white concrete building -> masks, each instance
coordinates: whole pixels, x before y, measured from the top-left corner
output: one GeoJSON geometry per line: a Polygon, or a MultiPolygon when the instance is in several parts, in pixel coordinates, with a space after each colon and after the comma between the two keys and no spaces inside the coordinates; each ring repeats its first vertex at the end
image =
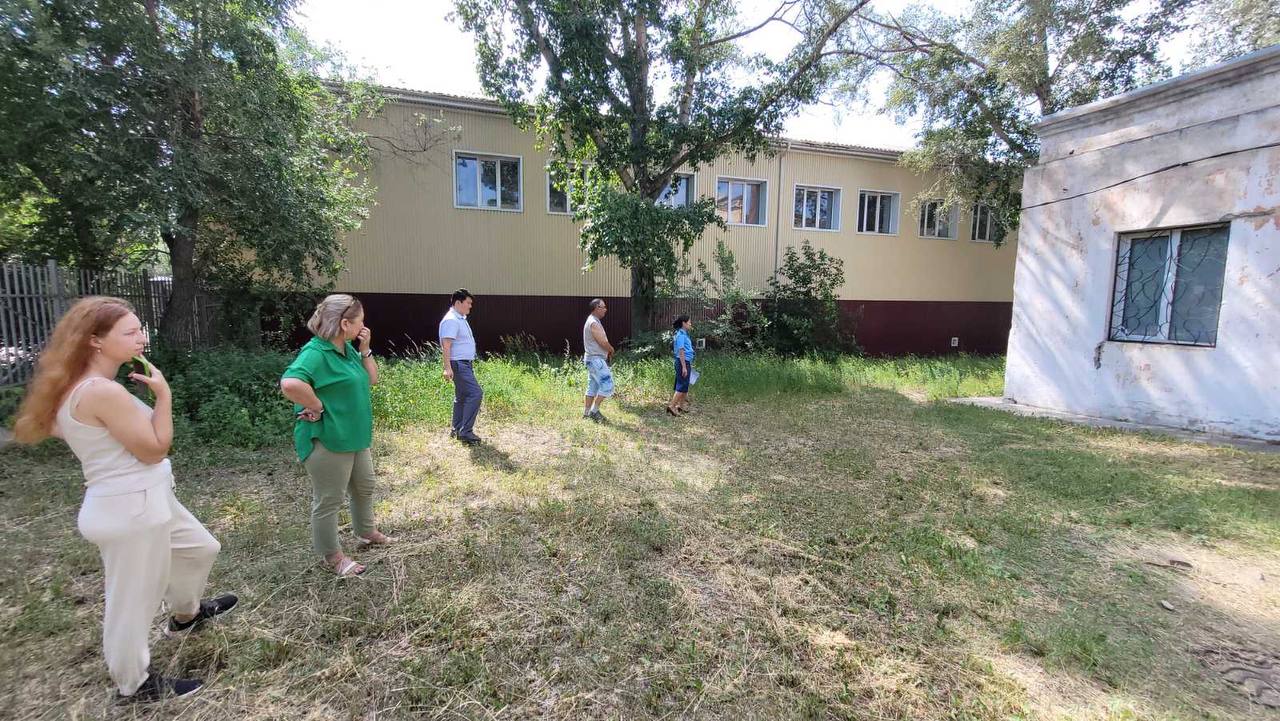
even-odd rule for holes
{"type": "Polygon", "coordinates": [[[1280,45],[1227,63],[1047,117],[1038,126],[1042,141],[1041,161],[1025,175],[1005,388],[1007,401],[1077,414],[1280,441],[1280,45]]]}

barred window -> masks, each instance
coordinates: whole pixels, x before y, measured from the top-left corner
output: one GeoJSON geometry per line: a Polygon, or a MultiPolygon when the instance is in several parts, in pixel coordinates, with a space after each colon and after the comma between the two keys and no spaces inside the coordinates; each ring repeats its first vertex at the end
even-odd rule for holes
{"type": "Polygon", "coordinates": [[[1110,339],[1115,340],[1211,346],[1216,345],[1219,313],[1222,297],[1229,232],[1227,224],[1146,232],[1121,236],[1118,251],[1110,339]]]}

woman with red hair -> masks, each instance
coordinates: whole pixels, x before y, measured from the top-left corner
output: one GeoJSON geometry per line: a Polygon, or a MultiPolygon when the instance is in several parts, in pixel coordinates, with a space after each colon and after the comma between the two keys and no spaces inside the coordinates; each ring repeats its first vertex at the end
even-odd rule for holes
{"type": "Polygon", "coordinates": [[[14,439],[31,445],[54,435],[65,441],[81,462],[86,488],[77,523],[81,535],[99,548],[106,582],[103,648],[108,670],[122,700],[153,701],[168,696],[190,694],[202,686],[201,680],[162,677],[149,671],[149,630],[163,600],[171,614],[165,633],[185,633],[238,603],[231,593],[202,601],[200,595],[221,545],[175,497],[172,470],[167,456],[173,436],[171,391],[162,373],[149,363],[129,377],[147,386],[155,397],[152,409],[114,380],[121,366],[142,353],[146,336],[132,307],[123,299],[91,296],[75,303],[58,323],[37,364],[36,372],[17,416],[14,439]]]}

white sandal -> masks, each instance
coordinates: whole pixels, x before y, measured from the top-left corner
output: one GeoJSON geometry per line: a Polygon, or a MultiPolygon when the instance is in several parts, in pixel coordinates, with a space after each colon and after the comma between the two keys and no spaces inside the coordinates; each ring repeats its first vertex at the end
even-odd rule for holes
{"type": "Polygon", "coordinates": [[[345,557],[336,567],[330,563],[326,562],[330,569],[333,570],[338,577],[346,577],[357,576],[363,573],[368,568],[348,557],[345,557]],[[360,570],[353,570],[358,566],[360,570]]]}

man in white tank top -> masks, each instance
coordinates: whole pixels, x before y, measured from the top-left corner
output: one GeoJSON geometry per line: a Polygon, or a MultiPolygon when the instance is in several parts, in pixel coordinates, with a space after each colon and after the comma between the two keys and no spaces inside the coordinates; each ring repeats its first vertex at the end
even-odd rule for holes
{"type": "Polygon", "coordinates": [[[590,301],[589,305],[590,311],[583,328],[584,362],[588,372],[588,385],[584,403],[583,417],[597,422],[604,422],[605,418],[599,409],[603,400],[613,394],[614,390],[612,375],[609,363],[614,352],[614,348],[609,342],[601,320],[608,311],[604,299],[597,298],[590,301]]]}

